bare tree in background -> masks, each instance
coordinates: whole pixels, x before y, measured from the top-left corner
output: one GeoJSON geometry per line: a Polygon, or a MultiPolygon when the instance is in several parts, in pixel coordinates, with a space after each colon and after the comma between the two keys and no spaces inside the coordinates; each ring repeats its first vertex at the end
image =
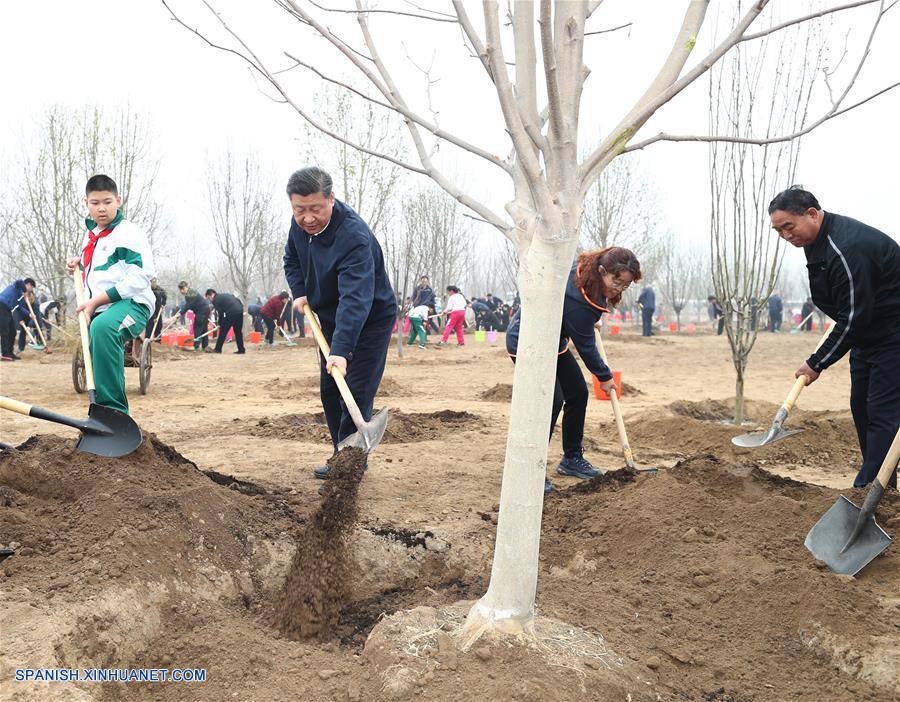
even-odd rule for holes
{"type": "Polygon", "coordinates": [[[270,178],[263,176],[259,165],[250,155],[237,162],[232,152],[228,151],[220,163],[209,167],[208,190],[209,213],[216,242],[227,263],[230,278],[239,297],[246,303],[252,284],[259,276],[264,258],[272,255],[279,222],[273,200],[274,189],[270,178]]]}
{"type": "Polygon", "coordinates": [[[637,253],[640,246],[654,238],[662,216],[657,193],[643,175],[636,160],[632,157],[615,160],[603,171],[588,191],[584,203],[584,212],[581,225],[581,245],[586,249],[596,249],[616,245],[630,248],[637,253]]]}
{"type": "MultiPolygon", "coordinates": [[[[620,155],[663,141],[714,141],[731,138],[727,133],[705,136],[664,134],[636,139],[650,118],[737,46],[810,19],[807,15],[751,34],[749,30],[769,2],[758,0],[734,24],[730,32],[691,67],[687,66],[706,16],[708,0],[689,0],[669,52],[641,96],[631,105],[618,104],[607,90],[583,95],[590,72],[583,59],[588,25],[602,2],[569,0],[510,3],[508,16],[501,21],[498,2],[483,2],[483,34],[475,27],[462,0],[454,0],[452,14],[405,5],[402,13],[383,8],[370,10],[357,0],[356,10],[333,12],[319,5],[308,6],[295,0],[282,0],[277,4],[304,29],[326,41],[333,53],[327,55],[321,42],[306,42],[310,50],[303,57],[289,55],[290,68],[303,67],[402,116],[415,154],[414,162],[383,153],[384,159],[430,178],[465,206],[513,240],[520,254],[519,287],[522,300],[522,319],[491,580],[488,591],[470,611],[460,641],[466,649],[486,631],[534,634],[534,613],[547,442],[535,440],[535,427],[549,426],[558,337],[547,330],[560,329],[564,291],[577,247],[585,195],[598,177],[620,155]],[[375,37],[391,43],[423,22],[436,31],[448,29],[461,33],[468,52],[495,94],[503,125],[497,129],[510,138],[507,157],[449,130],[414,108],[396,81],[375,37]],[[502,213],[490,204],[491,192],[474,195],[457,186],[433,158],[439,144],[442,149],[458,149],[505,177],[513,192],[502,213]],[[615,110],[608,134],[581,135],[597,145],[585,158],[578,158],[582,97],[615,110]],[[335,55],[354,69],[359,84],[350,84],[323,73],[335,66],[335,55]],[[349,11],[362,36],[351,39],[352,27],[340,19],[349,11]],[[373,31],[373,23],[381,23],[381,32],[373,31]]],[[[280,97],[316,128],[324,129],[293,95],[289,71],[271,68],[227,22],[212,0],[204,0],[212,11],[211,18],[229,45],[224,47],[182,22],[209,43],[242,56],[280,97]]],[[[844,111],[845,92],[809,129],[844,111]]],[[[789,141],[800,135],[769,133],[753,142],[789,141]]],[[[328,132],[334,139],[367,150],[345,134],[328,132]]],[[[496,125],[496,116],[480,104],[485,126],[496,125]]],[[[625,58],[615,70],[626,70],[631,66],[625,58]]],[[[876,26],[885,10],[882,2],[876,26]]]]}
{"type": "Polygon", "coordinates": [[[666,255],[662,257],[657,278],[663,299],[671,306],[676,318],[677,331],[681,331],[681,315],[689,300],[696,295],[702,281],[709,269],[708,260],[704,254],[695,247],[679,245],[670,234],[665,245],[666,255]]]}
{"type": "Polygon", "coordinates": [[[780,237],[773,236],[770,228],[767,207],[773,195],[793,182],[799,158],[801,139],[756,148],[740,139],[749,139],[756,124],[765,123],[767,135],[799,132],[806,126],[809,105],[823,58],[822,41],[817,39],[816,24],[808,23],[787,31],[776,45],[765,38],[760,51],[751,53],[742,46],[735,47],[728,62],[720,63],[710,74],[710,131],[732,135],[736,140],[710,145],[711,243],[712,274],[715,293],[724,311],[726,331],[735,370],[735,425],[743,422],[744,384],[749,357],[757,338],[760,317],[766,301],[773,291],[780,268],[783,250],[780,237]]]}
{"type": "Polygon", "coordinates": [[[63,296],[70,278],[65,271],[65,260],[77,254],[85,229],[84,185],[89,177],[103,171],[117,181],[127,215],[152,234],[159,223],[159,209],[152,196],[159,161],[153,154],[151,137],[145,129],[137,127],[140,119],[127,109],[108,114],[97,107],[78,113],[70,112],[59,105],[48,109],[35,132],[33,140],[24,142],[17,164],[7,172],[2,220],[6,223],[2,231],[4,269],[31,275],[55,297],[63,296]]]}

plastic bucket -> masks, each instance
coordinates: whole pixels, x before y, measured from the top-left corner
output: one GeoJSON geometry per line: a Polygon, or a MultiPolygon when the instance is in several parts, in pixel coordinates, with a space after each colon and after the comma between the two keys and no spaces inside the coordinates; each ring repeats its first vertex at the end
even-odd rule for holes
{"type": "Polygon", "coordinates": [[[475,342],[484,342],[486,339],[486,335],[488,333],[484,330],[476,330],[474,336],[475,342]]]}
{"type": "Polygon", "coordinates": [[[611,335],[615,335],[619,334],[620,330],[619,326],[612,325],[611,327],[610,325],[610,333],[611,335]]]}
{"type": "Polygon", "coordinates": [[[249,341],[253,344],[257,344],[261,343],[262,339],[262,334],[259,332],[251,331],[249,335],[249,341]]]}
{"type": "Polygon", "coordinates": [[[678,327],[676,323],[670,323],[668,326],[670,332],[674,332],[673,333],[678,331],[678,327]]]}
{"type": "Polygon", "coordinates": [[[497,332],[493,330],[489,330],[486,335],[487,341],[491,343],[495,343],[497,341],[498,335],[497,337],[497,332]]]}
{"type": "Polygon", "coordinates": [[[193,336],[190,334],[180,334],[178,337],[178,346],[193,346],[193,336]]]}
{"type": "Polygon", "coordinates": [[[688,333],[695,333],[696,331],[696,325],[692,323],[688,323],[685,327],[685,331],[688,333]]]}
{"type": "MultiPolygon", "coordinates": [[[[596,376],[592,376],[592,380],[595,396],[599,400],[609,401],[610,397],[604,392],[600,386],[600,383],[596,376]]],[[[619,396],[620,398],[622,395],[622,388],[621,371],[613,371],[613,380],[619,396]]]]}

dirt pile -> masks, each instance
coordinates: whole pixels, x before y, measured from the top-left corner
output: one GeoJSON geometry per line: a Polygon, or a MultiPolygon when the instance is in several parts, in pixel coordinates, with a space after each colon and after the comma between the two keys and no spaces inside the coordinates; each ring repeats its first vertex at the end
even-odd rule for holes
{"type": "Polygon", "coordinates": [[[809,466],[826,473],[841,473],[854,472],[860,459],[855,429],[849,412],[814,412],[795,409],[788,418],[785,428],[803,428],[804,432],[762,447],[750,449],[733,446],[731,437],[741,434],[768,430],[779,406],[769,403],[747,402],[747,415],[756,422],[737,427],[727,421],[733,416],[733,402],[713,400],[698,402],[676,401],[663,410],[654,410],[629,419],[628,434],[636,453],[643,447],[683,456],[704,453],[714,454],[726,460],[755,460],[764,465],[778,465],[788,470],[793,466],[809,466]]]}
{"type": "Polygon", "coordinates": [[[324,484],[324,499],[299,537],[296,551],[282,591],[275,609],[275,623],[285,633],[296,638],[331,637],[342,610],[347,602],[353,576],[352,560],[349,550],[357,519],[357,494],[360,481],[365,470],[367,453],[362,449],[349,448],[336,453],[327,463],[331,473],[324,484]]]}
{"type": "Polygon", "coordinates": [[[487,401],[502,402],[509,402],[512,398],[512,385],[500,383],[495,385],[489,389],[484,391],[479,395],[480,399],[487,401]]]}
{"type": "Polygon", "coordinates": [[[464,430],[476,429],[484,422],[480,416],[465,411],[443,410],[435,412],[407,413],[391,408],[388,423],[382,443],[406,443],[415,441],[445,438],[454,433],[464,430]]]}
{"type": "MultiPolygon", "coordinates": [[[[900,613],[900,550],[891,547],[855,579],[835,575],[811,557],[802,544],[807,532],[841,493],[770,475],[751,463],[733,463],[699,455],[653,477],[618,471],[550,495],[545,503],[542,542],[543,570],[538,601],[540,612],[602,632],[614,649],[653,670],[675,699],[760,700],[874,699],[891,701],[900,691],[900,632],[895,625],[900,613]]],[[[900,497],[893,491],[877,510],[879,524],[900,526],[900,497]]],[[[847,494],[859,504],[864,491],[847,494]]]]}
{"type": "Polygon", "coordinates": [[[412,395],[413,393],[410,389],[402,385],[392,378],[387,377],[383,377],[377,392],[377,397],[406,397],[412,395]]]}
{"type": "Polygon", "coordinates": [[[264,417],[258,420],[256,424],[249,427],[246,431],[254,436],[265,437],[330,444],[331,436],[326,423],[324,413],[295,413],[274,417],[264,417]]]}

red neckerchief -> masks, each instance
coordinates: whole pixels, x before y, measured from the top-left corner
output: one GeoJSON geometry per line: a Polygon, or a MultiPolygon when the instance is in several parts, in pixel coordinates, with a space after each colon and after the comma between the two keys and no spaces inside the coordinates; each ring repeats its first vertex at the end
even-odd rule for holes
{"type": "Polygon", "coordinates": [[[83,271],[83,281],[86,281],[86,276],[91,264],[94,251],[98,240],[110,234],[114,229],[116,225],[113,225],[94,235],[93,231],[88,230],[89,241],[85,246],[82,253],[83,271]]]}

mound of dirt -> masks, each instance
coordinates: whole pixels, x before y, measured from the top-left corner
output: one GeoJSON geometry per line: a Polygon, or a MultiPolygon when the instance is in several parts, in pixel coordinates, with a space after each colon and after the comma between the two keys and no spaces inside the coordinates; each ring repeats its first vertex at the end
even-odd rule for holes
{"type": "Polygon", "coordinates": [[[324,500],[300,536],[295,554],[282,591],[275,608],[275,623],[284,633],[297,638],[330,637],[344,607],[347,602],[353,576],[352,559],[349,549],[357,518],[357,495],[359,483],[365,470],[366,451],[356,448],[347,448],[332,456],[327,464],[331,471],[324,485],[324,500]]]}
{"type": "Polygon", "coordinates": [[[379,386],[377,393],[377,397],[401,397],[410,396],[414,393],[409,389],[405,387],[392,378],[387,377],[383,377],[379,386]]]}
{"type": "Polygon", "coordinates": [[[256,424],[249,427],[248,432],[253,436],[278,438],[292,440],[321,443],[331,443],[331,436],[326,423],[324,413],[295,413],[271,418],[265,417],[258,420],[256,424]]]}
{"type": "MultiPolygon", "coordinates": [[[[841,493],[773,476],[751,463],[730,463],[711,456],[697,456],[655,476],[632,476],[621,470],[552,494],[545,501],[542,541],[543,569],[538,605],[542,613],[602,631],[613,649],[652,670],[674,699],[741,700],[895,699],[900,686],[900,632],[894,624],[900,613],[900,549],[890,548],[855,579],[834,575],[802,547],[807,531],[829,508],[841,493]]],[[[879,505],[877,519],[881,525],[899,523],[900,498],[894,491],[879,505]]],[[[847,494],[860,505],[864,491],[847,494]]]]}
{"type": "Polygon", "coordinates": [[[622,381],[622,392],[623,396],[629,396],[633,397],[643,395],[643,392],[635,386],[629,383],[622,381]]]}
{"type": "Polygon", "coordinates": [[[435,439],[445,437],[450,433],[462,430],[477,428],[484,420],[479,416],[465,411],[442,410],[428,413],[405,413],[398,410],[390,409],[388,425],[383,438],[383,443],[406,443],[414,441],[435,439]]]}
{"type": "Polygon", "coordinates": [[[479,396],[481,400],[500,402],[509,402],[512,398],[512,385],[500,383],[495,385],[491,388],[482,392],[479,396]]]}
{"type": "Polygon", "coordinates": [[[648,412],[628,422],[628,435],[636,451],[642,447],[684,456],[705,453],[714,454],[726,460],[758,460],[762,465],[803,466],[815,467],[826,473],[848,473],[861,460],[852,418],[848,412],[813,412],[794,409],[786,424],[786,428],[803,428],[804,432],[762,447],[750,449],[734,446],[730,440],[735,435],[767,430],[778,406],[769,403],[747,402],[747,413],[758,421],[757,425],[735,426],[727,422],[733,415],[733,406],[725,401],[706,400],[699,402],[678,401],[669,405],[670,413],[648,412]]]}

